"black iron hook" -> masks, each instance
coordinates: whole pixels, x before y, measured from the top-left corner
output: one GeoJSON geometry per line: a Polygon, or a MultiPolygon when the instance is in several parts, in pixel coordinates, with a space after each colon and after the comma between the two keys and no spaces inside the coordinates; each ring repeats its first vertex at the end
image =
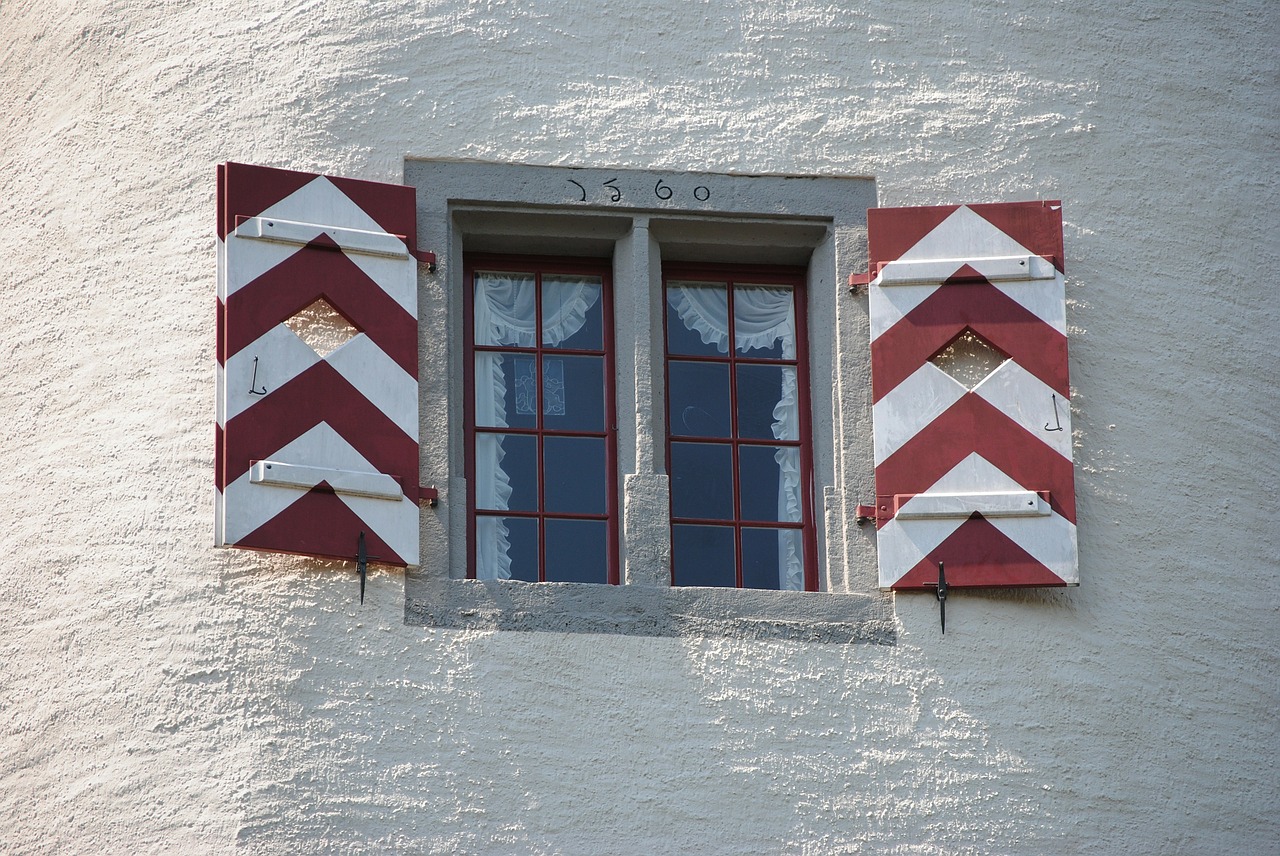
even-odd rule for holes
{"type": "Polygon", "coordinates": [[[948,590],[948,586],[946,582],[943,562],[938,562],[938,580],[936,592],[936,596],[940,606],[941,631],[945,635],[945,606],[948,590]]]}
{"type": "Polygon", "coordinates": [[[367,573],[367,559],[365,539],[365,534],[362,530],[359,535],[357,554],[357,568],[360,579],[360,603],[364,604],[367,573]]]}
{"type": "Polygon", "coordinates": [[[256,355],[253,359],[253,374],[251,382],[251,386],[249,390],[249,394],[254,395],[265,395],[267,390],[264,384],[261,390],[256,389],[256,377],[259,359],[256,355]]]}
{"type": "Polygon", "coordinates": [[[1058,412],[1056,400],[1056,394],[1052,394],[1051,396],[1053,403],[1055,417],[1056,427],[1051,428],[1047,422],[1044,427],[1044,430],[1051,432],[1065,430],[1061,424],[1058,412]]]}

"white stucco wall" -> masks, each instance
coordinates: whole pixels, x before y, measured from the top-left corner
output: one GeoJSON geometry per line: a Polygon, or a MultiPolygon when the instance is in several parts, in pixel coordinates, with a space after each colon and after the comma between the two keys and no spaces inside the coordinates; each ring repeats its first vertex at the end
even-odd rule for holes
{"type": "Polygon", "coordinates": [[[689,2],[312,2],[295,4],[5,1],[0,8],[0,291],[6,334],[0,347],[0,552],[6,572],[0,600],[0,849],[16,852],[834,853],[1260,853],[1280,851],[1276,653],[1280,628],[1277,427],[1276,181],[1278,5],[1258,2],[689,2]],[[883,205],[1062,197],[1065,204],[1082,586],[1052,593],[955,594],[944,638],[930,597],[896,597],[896,647],[440,630],[404,626],[404,575],[376,572],[363,608],[349,568],[211,548],[215,163],[227,159],[399,181],[405,155],[588,166],[875,176],[883,205]]]}

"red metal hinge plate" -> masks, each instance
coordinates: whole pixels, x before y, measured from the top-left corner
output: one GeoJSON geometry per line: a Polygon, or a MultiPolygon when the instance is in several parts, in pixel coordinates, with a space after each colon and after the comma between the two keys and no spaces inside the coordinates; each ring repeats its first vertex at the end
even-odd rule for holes
{"type": "Polygon", "coordinates": [[[427,265],[429,272],[434,273],[437,268],[437,257],[434,252],[419,250],[412,250],[411,252],[418,262],[427,265]]]}

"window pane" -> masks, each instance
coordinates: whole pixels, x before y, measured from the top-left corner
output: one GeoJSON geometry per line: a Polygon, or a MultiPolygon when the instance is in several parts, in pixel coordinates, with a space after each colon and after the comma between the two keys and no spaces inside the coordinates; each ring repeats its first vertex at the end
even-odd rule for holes
{"type": "Polygon", "coordinates": [[[535,356],[528,354],[520,354],[489,352],[477,352],[475,356],[474,393],[475,418],[477,427],[505,427],[536,428],[537,389],[535,356]]]}
{"type": "Polygon", "coordinates": [[[686,443],[672,443],[670,467],[672,502],[672,513],[674,517],[702,519],[734,519],[732,447],[726,444],[686,443]]]}
{"type": "Polygon", "coordinates": [[[476,432],[475,478],[476,484],[476,508],[494,510],[537,511],[538,502],[537,438],[533,436],[476,432]]]}
{"type": "Polygon", "coordinates": [[[538,524],[535,518],[525,518],[476,515],[476,575],[478,579],[511,579],[538,582],[538,524]]]}
{"type": "Polygon", "coordinates": [[[748,588],[804,590],[804,573],[801,529],[788,529],[742,528],[743,586],[748,588]]]}
{"type": "Polygon", "coordinates": [[[544,429],[552,431],[580,431],[603,432],[605,427],[605,394],[604,361],[602,357],[582,356],[543,356],[544,429]]]}
{"type": "Polygon", "coordinates": [[[674,586],[736,586],[734,527],[727,526],[674,525],[672,536],[674,586]]]}
{"type": "Polygon", "coordinates": [[[792,366],[747,364],[739,363],[736,369],[738,436],[742,438],[795,440],[799,438],[796,368],[792,366]]]}
{"type": "Polygon", "coordinates": [[[794,359],[796,354],[795,327],[792,289],[772,286],[743,286],[734,288],[735,349],[740,354],[753,358],[794,359]]]}
{"type": "Polygon", "coordinates": [[[507,345],[521,347],[534,347],[536,341],[535,280],[532,274],[500,272],[478,272],[475,276],[474,305],[474,332],[476,345],[507,345]]]}
{"type": "Polygon", "coordinates": [[[542,342],[547,347],[570,349],[601,350],[603,346],[603,333],[600,277],[585,276],[545,275],[542,284],[542,342]]]}
{"type": "Polygon", "coordinates": [[[606,442],[604,438],[584,438],[547,436],[543,443],[545,487],[544,491],[545,511],[556,513],[591,514],[604,514],[606,510],[606,442]]]}
{"type": "Polygon", "coordinates": [[[546,570],[544,576],[545,581],[570,582],[608,583],[607,525],[605,521],[590,521],[549,519],[545,521],[546,535],[546,570]]]}
{"type": "Polygon", "coordinates": [[[799,447],[749,446],[739,446],[740,499],[742,520],[801,522],[799,455],[799,447]]]}
{"type": "Polygon", "coordinates": [[[667,296],[667,348],[669,354],[692,355],[723,355],[728,353],[728,314],[727,285],[701,283],[668,283],[667,296]]]}
{"type": "Polygon", "coordinates": [[[668,362],[668,400],[670,433],[675,436],[727,437],[731,436],[729,367],[728,363],[673,361],[668,362]]]}

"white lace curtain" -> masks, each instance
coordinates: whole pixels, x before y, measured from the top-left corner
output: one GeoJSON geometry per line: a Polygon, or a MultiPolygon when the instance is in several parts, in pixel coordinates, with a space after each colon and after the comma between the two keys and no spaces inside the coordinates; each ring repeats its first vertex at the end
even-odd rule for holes
{"type": "MultiPolygon", "coordinates": [[[[537,337],[536,289],[533,277],[519,274],[485,273],[476,276],[474,307],[475,341],[477,345],[533,347],[537,337]]],[[[783,359],[796,359],[796,339],[793,294],[789,288],[752,287],[735,289],[735,345],[738,350],[770,349],[780,342],[783,359]]],[[[562,277],[544,280],[542,306],[542,344],[556,347],[580,331],[601,293],[597,279],[562,277]]],[[[685,325],[722,353],[729,353],[728,295],[722,289],[670,287],[667,298],[685,325]]],[[[513,488],[502,463],[505,454],[501,433],[476,432],[476,498],[478,510],[508,511],[513,488]]],[[[475,414],[478,427],[501,428],[509,426],[506,409],[507,370],[502,353],[475,352],[475,414]]],[[[480,579],[509,579],[511,575],[510,534],[502,516],[479,515],[476,519],[476,568],[480,579]]],[[[801,521],[799,447],[782,447],[774,454],[781,473],[778,496],[778,520],[801,521]]],[[[776,440],[799,440],[798,381],[795,370],[782,366],[782,394],[773,411],[772,433],[776,440]]],[[[804,586],[800,532],[777,529],[780,588],[800,591],[804,586]]]]}
{"type": "MultiPolygon", "coordinates": [[[[780,342],[783,359],[795,359],[797,346],[793,293],[791,289],[759,286],[734,289],[734,336],[736,349],[741,352],[757,349],[771,349],[780,342]]],[[[715,346],[721,354],[729,352],[728,293],[720,288],[670,286],[668,290],[668,301],[686,327],[698,333],[703,343],[715,346]]],[[[778,520],[795,522],[802,520],[801,502],[800,449],[793,446],[778,448],[774,456],[780,471],[778,495],[778,520]]],[[[798,375],[794,369],[783,366],[781,398],[773,410],[772,432],[775,439],[794,441],[799,439],[798,375]]],[[[779,586],[784,590],[803,590],[804,578],[801,538],[798,530],[780,529],[778,533],[779,586]]]]}
{"type": "MultiPolygon", "coordinates": [[[[520,274],[482,273],[475,277],[474,322],[476,345],[534,347],[537,335],[536,292],[534,277],[520,274]]],[[[582,329],[590,311],[600,298],[600,281],[588,277],[544,278],[542,306],[542,343],[555,348],[582,329]]],[[[507,511],[513,490],[507,473],[502,469],[504,435],[477,431],[475,455],[476,508],[486,510],[507,511]]],[[[506,368],[502,353],[475,352],[475,425],[496,428],[508,427],[506,408],[506,368]]],[[[478,579],[510,579],[511,573],[509,530],[501,516],[476,516],[476,563],[478,579]]]]}

